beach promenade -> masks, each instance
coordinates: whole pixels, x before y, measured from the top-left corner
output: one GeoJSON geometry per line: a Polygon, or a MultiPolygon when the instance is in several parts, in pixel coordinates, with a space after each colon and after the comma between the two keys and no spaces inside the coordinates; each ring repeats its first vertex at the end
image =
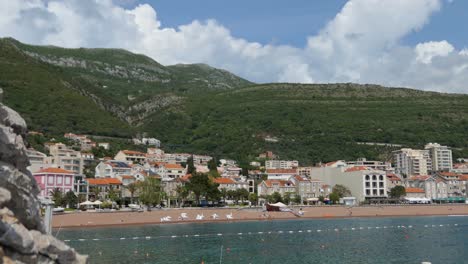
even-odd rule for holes
{"type": "MultiPolygon", "coordinates": [[[[141,212],[118,211],[112,212],[79,212],[59,214],[53,216],[53,227],[58,228],[75,227],[73,228],[88,227],[121,226],[128,225],[165,224],[203,222],[221,222],[244,221],[265,221],[287,219],[339,218],[354,217],[379,217],[404,216],[468,215],[468,205],[460,204],[452,204],[448,205],[394,205],[349,207],[341,206],[325,206],[303,207],[304,215],[299,217],[290,212],[265,212],[258,208],[244,208],[240,209],[234,208],[195,208],[163,209],[141,212]],[[171,221],[161,222],[161,218],[171,216],[171,221]],[[188,218],[184,220],[180,220],[181,213],[186,213],[188,218]],[[203,220],[196,220],[197,215],[204,215],[203,220]],[[213,214],[218,215],[219,219],[212,219],[213,214]],[[228,219],[226,215],[231,214],[233,219],[228,219]]],[[[297,212],[299,207],[293,209],[297,212]]]]}

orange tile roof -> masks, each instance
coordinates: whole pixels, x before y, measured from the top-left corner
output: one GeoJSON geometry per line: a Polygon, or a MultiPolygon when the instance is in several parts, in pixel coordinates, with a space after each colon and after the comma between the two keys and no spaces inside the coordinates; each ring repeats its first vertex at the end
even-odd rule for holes
{"type": "Polygon", "coordinates": [[[349,172],[362,171],[371,170],[368,167],[364,166],[355,166],[350,168],[349,168],[345,170],[345,172],[349,172]]]}
{"type": "Polygon", "coordinates": [[[468,175],[460,175],[460,178],[458,178],[462,181],[468,181],[468,175]]]}
{"type": "Polygon", "coordinates": [[[145,156],[147,154],[145,153],[141,153],[143,152],[128,150],[123,150],[122,152],[127,155],[141,155],[145,156]]]}
{"type": "Polygon", "coordinates": [[[295,174],[298,172],[294,169],[267,169],[266,172],[268,174],[295,174]]]}
{"type": "Polygon", "coordinates": [[[36,172],[37,173],[47,173],[64,174],[74,174],[74,172],[67,170],[59,168],[56,168],[50,167],[48,168],[42,169],[36,172]]]}
{"type": "Polygon", "coordinates": [[[408,193],[425,193],[425,191],[423,189],[419,188],[407,187],[409,188],[405,188],[407,194],[408,193]]]}
{"type": "Polygon", "coordinates": [[[167,169],[184,169],[184,167],[180,166],[182,165],[176,164],[166,164],[163,166],[167,169]]]}
{"type": "Polygon", "coordinates": [[[339,161],[333,161],[331,162],[325,163],[324,166],[326,167],[331,166],[338,162],[339,161]]]}
{"type": "Polygon", "coordinates": [[[424,175],[415,175],[417,176],[413,176],[409,178],[410,181],[414,181],[419,180],[424,181],[430,178],[430,176],[424,175]]]}
{"type": "Polygon", "coordinates": [[[188,182],[192,176],[192,174],[187,174],[184,176],[176,179],[183,182],[188,182]]]}
{"type": "Polygon", "coordinates": [[[272,187],[273,184],[279,184],[280,187],[294,187],[294,185],[291,181],[281,180],[264,180],[265,184],[269,187],[272,187]],[[290,186],[287,186],[288,185],[290,186]]]}
{"type": "Polygon", "coordinates": [[[86,179],[90,185],[120,185],[123,183],[119,180],[114,178],[89,178],[91,179],[86,179]]]}
{"type": "Polygon", "coordinates": [[[122,177],[122,179],[135,179],[135,177],[130,175],[124,175],[120,177],[122,177]]]}
{"type": "Polygon", "coordinates": [[[236,183],[233,179],[229,178],[214,178],[213,181],[214,183],[221,184],[234,184],[236,183]]]}
{"type": "Polygon", "coordinates": [[[302,182],[310,181],[308,179],[299,175],[295,175],[294,178],[298,181],[304,181],[302,182]]]}

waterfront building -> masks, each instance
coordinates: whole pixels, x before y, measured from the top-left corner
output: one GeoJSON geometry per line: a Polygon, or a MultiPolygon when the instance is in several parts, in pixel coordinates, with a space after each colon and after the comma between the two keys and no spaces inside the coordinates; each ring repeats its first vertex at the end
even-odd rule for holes
{"type": "Polygon", "coordinates": [[[296,189],[294,183],[288,180],[270,179],[262,181],[257,188],[258,196],[263,196],[270,195],[276,192],[280,193],[283,197],[286,194],[291,194],[295,193],[296,189]]]}
{"type": "Polygon", "coordinates": [[[310,179],[304,176],[296,175],[292,177],[291,176],[290,181],[294,183],[295,187],[295,193],[299,195],[301,197],[302,201],[313,201],[315,200],[309,198],[318,198],[321,194],[320,187],[322,186],[323,182],[319,180],[314,179],[310,179]]]}
{"type": "Polygon", "coordinates": [[[48,168],[42,169],[33,173],[33,175],[40,189],[40,193],[39,196],[44,197],[51,198],[51,192],[55,190],[55,189],[59,189],[63,194],[69,191],[74,191],[74,187],[75,179],[74,181],[75,173],[71,171],[58,168],[53,168],[52,167],[48,168]]]}
{"type": "Polygon", "coordinates": [[[411,187],[407,187],[406,189],[405,187],[406,194],[405,198],[426,198],[425,192],[424,189],[420,188],[411,187]]]}
{"type": "Polygon", "coordinates": [[[185,176],[187,172],[187,168],[183,167],[179,164],[173,164],[163,163],[165,164],[161,164],[156,170],[156,173],[162,177],[162,179],[169,178],[175,179],[178,178],[185,176]]]}
{"type": "Polygon", "coordinates": [[[113,178],[88,178],[86,180],[88,184],[88,197],[92,196],[96,199],[105,199],[108,195],[109,191],[112,189],[116,192],[120,193],[122,188],[122,183],[119,179],[113,178]]]}
{"type": "Polygon", "coordinates": [[[245,189],[249,191],[249,189],[253,191],[253,190],[249,188],[250,183],[247,180],[239,178],[215,178],[214,177],[213,182],[219,184],[218,190],[222,190],[220,189],[232,190],[245,189]]]}
{"type": "Polygon", "coordinates": [[[468,174],[468,163],[457,163],[453,164],[453,167],[451,171],[452,172],[460,174],[468,174]]]}
{"type": "Polygon", "coordinates": [[[414,175],[428,175],[431,170],[432,172],[432,163],[429,150],[417,150],[408,148],[404,148],[393,152],[395,168],[395,172],[404,176],[405,177],[410,177],[414,175]]]}
{"type": "Polygon", "coordinates": [[[452,154],[452,150],[447,147],[448,146],[441,146],[440,144],[434,143],[430,143],[425,146],[425,150],[429,150],[429,155],[432,161],[432,170],[435,171],[448,171],[452,169],[453,165],[452,154]]]}

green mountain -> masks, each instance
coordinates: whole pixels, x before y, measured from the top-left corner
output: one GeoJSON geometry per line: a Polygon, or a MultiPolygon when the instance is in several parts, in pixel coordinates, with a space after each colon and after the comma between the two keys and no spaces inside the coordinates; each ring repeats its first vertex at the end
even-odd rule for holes
{"type": "Polygon", "coordinates": [[[202,64],[164,66],[145,56],[114,49],[67,49],[26,45],[11,39],[1,39],[0,44],[0,85],[5,91],[5,102],[25,116],[31,128],[57,134],[70,131],[100,135],[129,136],[138,132],[145,132],[162,140],[165,144],[164,148],[171,151],[190,151],[238,159],[242,161],[249,161],[263,151],[272,150],[284,158],[295,158],[304,163],[363,157],[387,159],[390,151],[400,146],[419,147],[428,142],[436,142],[454,147],[454,157],[468,156],[468,95],[446,94],[399,88],[387,88],[375,85],[339,84],[318,84],[314,85],[292,84],[254,84],[228,72],[202,64]],[[375,143],[389,143],[397,146],[384,146],[375,143]]]}

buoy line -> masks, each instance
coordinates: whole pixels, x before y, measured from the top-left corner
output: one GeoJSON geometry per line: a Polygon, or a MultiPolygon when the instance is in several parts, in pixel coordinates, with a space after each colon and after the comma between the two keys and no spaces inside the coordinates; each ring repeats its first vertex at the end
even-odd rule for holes
{"type": "Polygon", "coordinates": [[[243,232],[233,233],[216,233],[184,235],[174,235],[152,236],[143,236],[119,237],[97,238],[64,239],[63,242],[75,242],[98,241],[107,241],[118,240],[122,241],[127,240],[156,240],[165,239],[188,238],[198,237],[202,238],[207,237],[236,236],[238,237],[248,235],[279,235],[300,233],[298,234],[329,232],[345,232],[349,233],[355,231],[361,232],[364,231],[376,231],[382,229],[398,229],[402,230],[406,229],[423,228],[431,228],[458,227],[467,227],[468,224],[426,224],[421,226],[407,225],[385,226],[378,226],[337,228],[319,229],[314,230],[310,229],[302,230],[290,230],[286,231],[280,230],[263,231],[242,233],[243,232]]]}

